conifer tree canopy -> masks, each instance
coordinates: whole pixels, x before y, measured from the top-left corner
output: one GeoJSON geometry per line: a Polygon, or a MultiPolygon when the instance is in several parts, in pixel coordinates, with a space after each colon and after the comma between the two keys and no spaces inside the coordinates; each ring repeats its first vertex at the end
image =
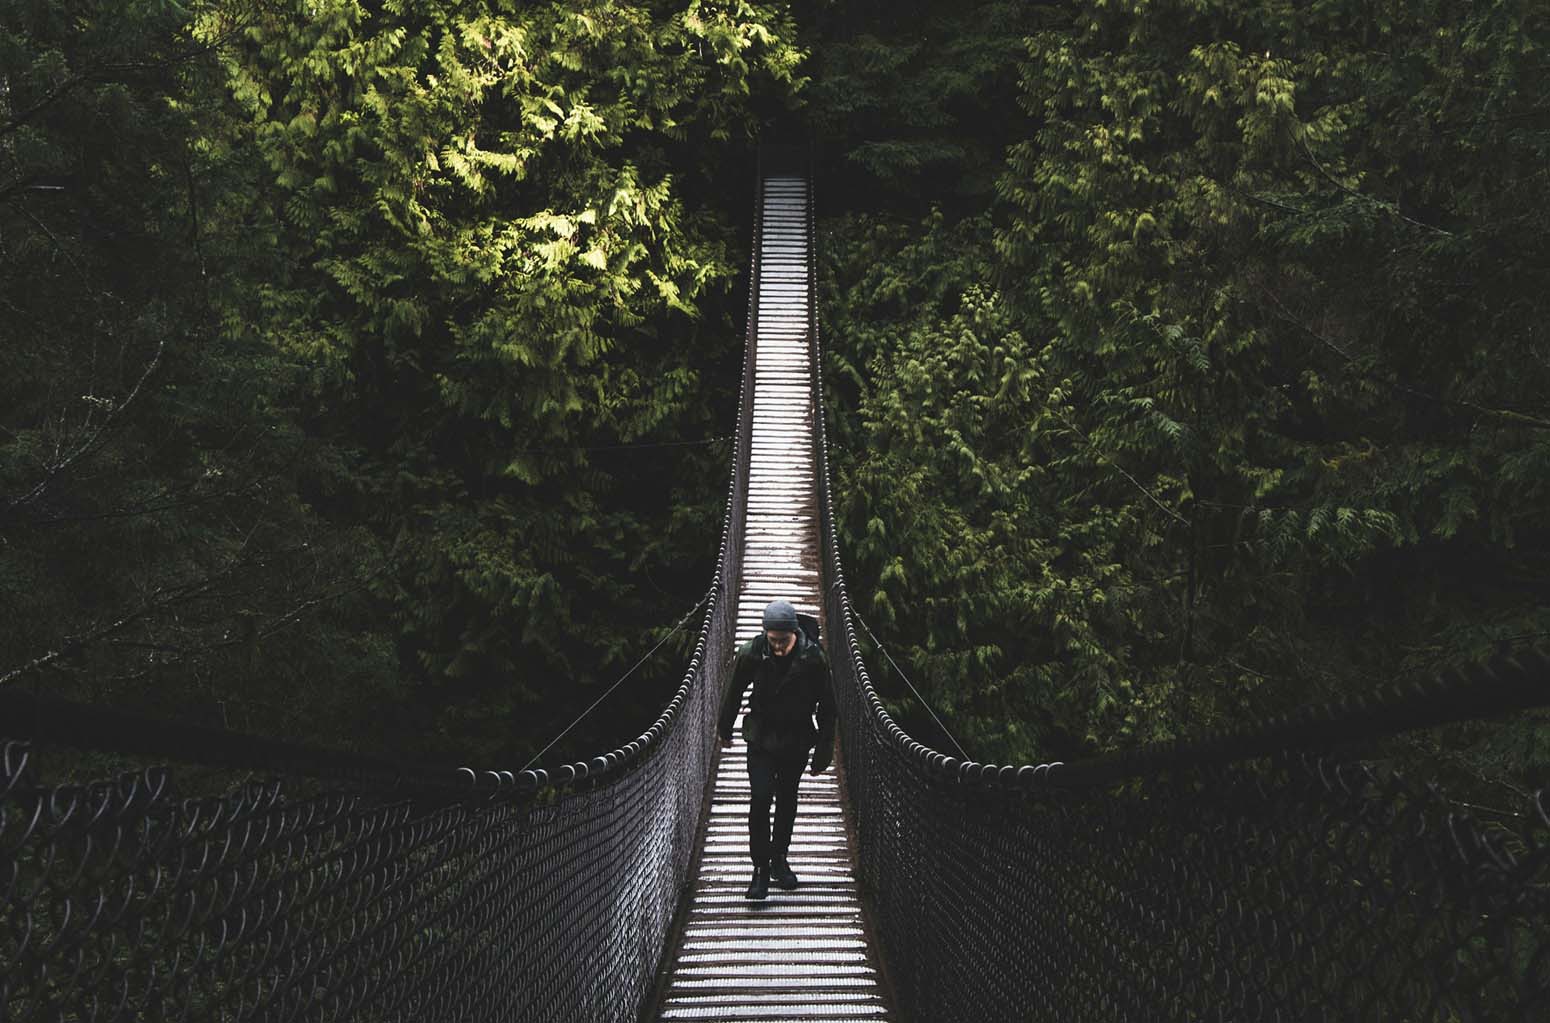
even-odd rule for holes
{"type": "MultiPolygon", "coordinates": [[[[1069,759],[1205,731],[1485,658],[1550,633],[1550,242],[1550,14],[1541,2],[1256,4],[1144,0],[1064,4],[693,0],[374,0],[66,0],[0,9],[0,683],[261,733],[431,757],[525,760],[627,668],[705,591],[716,552],[736,402],[755,140],[816,139],[821,318],[840,539],[858,609],[960,741],[983,762],[1069,759]]],[[[1445,746],[1480,784],[1545,782],[1550,730],[1532,717],[1408,740],[1445,746]]],[[[555,755],[616,745],[654,716],[687,651],[671,643],[555,755]]],[[[872,664],[897,717],[925,742],[945,741],[886,661],[872,664]]]]}

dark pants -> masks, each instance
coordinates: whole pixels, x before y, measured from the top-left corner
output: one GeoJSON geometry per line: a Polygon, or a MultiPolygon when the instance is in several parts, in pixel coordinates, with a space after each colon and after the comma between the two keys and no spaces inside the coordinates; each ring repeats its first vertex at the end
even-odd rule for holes
{"type": "Polygon", "coordinates": [[[789,846],[795,819],[800,778],[808,759],[808,750],[798,749],[789,751],[769,752],[750,750],[746,757],[751,790],[749,829],[751,858],[755,867],[768,867],[772,856],[777,860],[784,860],[789,846]],[[775,804],[774,834],[772,840],[770,824],[770,809],[772,798],[775,804]]]}

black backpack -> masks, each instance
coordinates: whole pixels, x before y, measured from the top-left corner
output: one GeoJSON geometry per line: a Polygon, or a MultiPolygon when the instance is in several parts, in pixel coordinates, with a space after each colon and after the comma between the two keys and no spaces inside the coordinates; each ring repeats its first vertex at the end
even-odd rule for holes
{"type": "Polygon", "coordinates": [[[823,649],[820,632],[820,623],[815,616],[798,612],[797,617],[799,626],[808,639],[823,649]]]}

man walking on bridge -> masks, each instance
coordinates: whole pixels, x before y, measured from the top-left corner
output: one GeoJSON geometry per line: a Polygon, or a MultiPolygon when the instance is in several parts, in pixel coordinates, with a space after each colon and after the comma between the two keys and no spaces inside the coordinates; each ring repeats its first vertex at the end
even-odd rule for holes
{"type": "Polygon", "coordinates": [[[718,730],[722,747],[732,745],[732,728],[745,691],[751,683],[750,708],[742,721],[751,791],[749,818],[750,853],[755,871],[745,897],[758,900],[766,898],[770,881],[787,890],[796,888],[799,881],[786,860],[795,820],[801,771],[812,749],[810,771],[815,776],[827,769],[832,758],[835,712],[829,663],[819,642],[803,630],[793,604],[777,599],[763,610],[763,634],[748,641],[737,652],[732,681],[720,710],[718,730]],[[770,806],[775,803],[774,831],[771,835],[770,806]]]}

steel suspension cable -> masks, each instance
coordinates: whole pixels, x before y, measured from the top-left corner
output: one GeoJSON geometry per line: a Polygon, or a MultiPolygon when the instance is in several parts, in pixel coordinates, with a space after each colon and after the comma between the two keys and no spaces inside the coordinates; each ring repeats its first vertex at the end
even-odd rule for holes
{"type": "Polygon", "coordinates": [[[965,761],[972,759],[934,710],[931,705],[919,691],[904,671],[852,605],[850,612],[855,622],[859,624],[913,694],[918,702],[928,713],[965,761]]]}
{"type": "Polygon", "coordinates": [[[674,635],[678,633],[684,626],[718,589],[720,582],[712,584],[703,595],[658,642],[590,705],[536,754],[520,768],[519,772],[527,770],[603,702],[674,635]]]}

